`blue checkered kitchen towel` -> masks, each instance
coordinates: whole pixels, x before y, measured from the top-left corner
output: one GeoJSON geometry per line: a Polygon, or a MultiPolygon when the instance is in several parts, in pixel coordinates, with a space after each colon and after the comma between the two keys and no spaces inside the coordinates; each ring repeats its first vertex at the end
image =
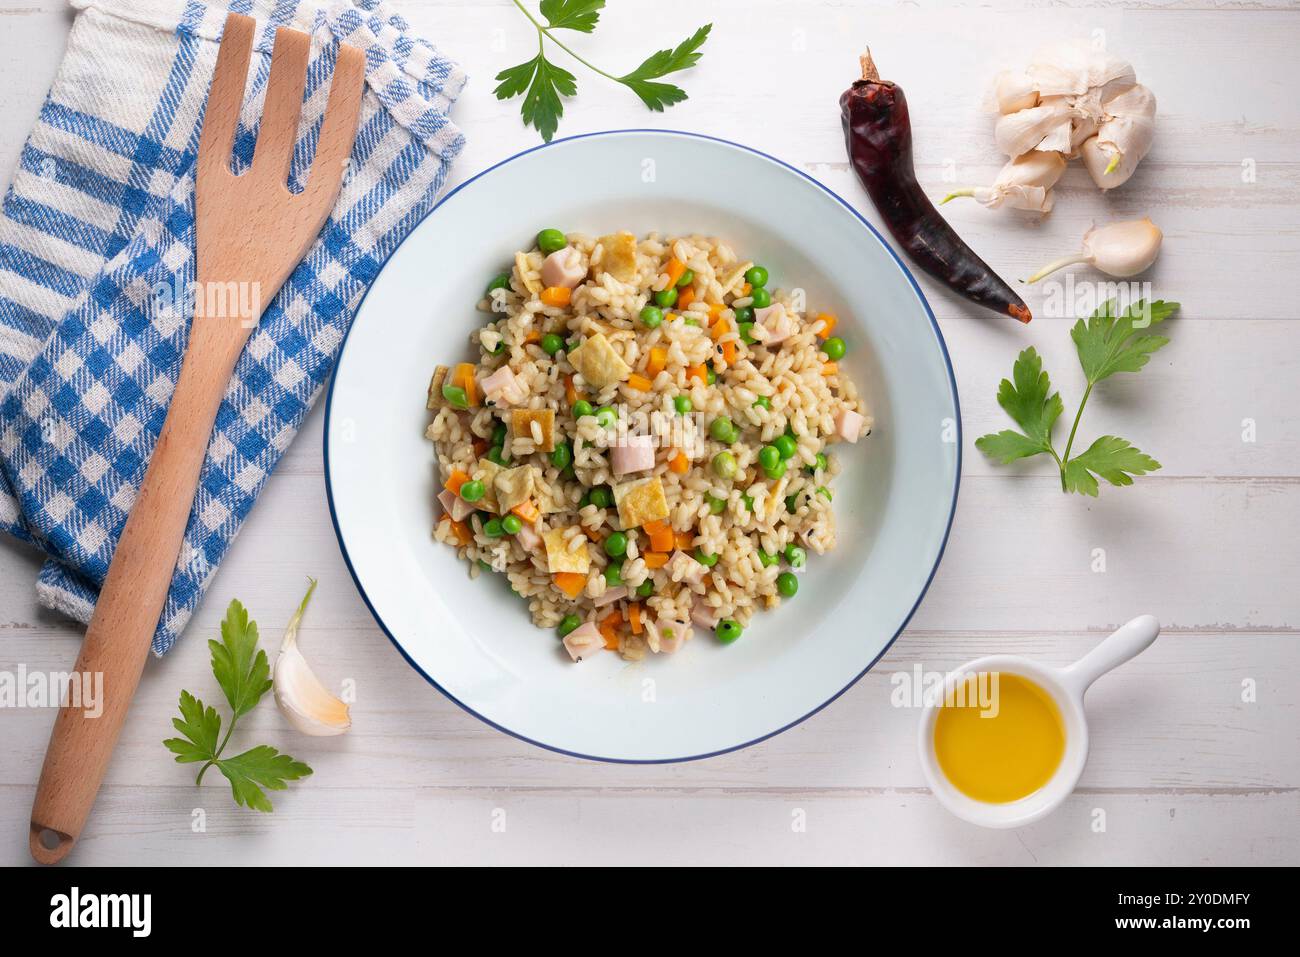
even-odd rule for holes
{"type": "MultiPolygon", "coordinates": [[[[188,338],[182,313],[158,307],[160,289],[187,290],[194,279],[193,170],[203,109],[227,8],[185,0],[72,0],[79,9],[64,61],[23,152],[0,217],[0,528],[49,555],[36,583],[41,602],[87,622],[165,415],[188,338]]],[[[465,80],[459,69],[375,0],[231,0],[228,8],[259,19],[252,83],[235,149],[237,168],[251,160],[275,27],[292,26],[314,37],[303,125],[290,186],[308,167],[339,42],[360,46],[367,54],[367,87],[349,175],[321,237],[267,310],[241,358],[218,416],[178,564],[152,648],[160,655],[173,646],[262,487],[331,372],[346,326],[382,262],[430,206],[464,140],[447,115],[465,80]]]]}

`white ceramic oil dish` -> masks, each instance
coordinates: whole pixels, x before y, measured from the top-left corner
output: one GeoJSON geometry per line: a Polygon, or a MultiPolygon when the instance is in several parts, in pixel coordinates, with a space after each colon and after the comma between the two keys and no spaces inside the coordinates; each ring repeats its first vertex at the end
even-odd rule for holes
{"type": "Polygon", "coordinates": [[[915,282],[878,234],[846,203],[804,174],[763,154],[712,138],[661,131],[619,131],[558,141],[505,160],[449,194],[388,261],[369,293],[346,339],[327,405],[326,472],[331,509],[345,558],[374,617],[414,667],[458,704],[502,730],[563,753],[614,761],[674,761],[708,756],[759,741],[805,718],[834,699],[871,667],[907,622],[928,586],[943,550],[956,500],[961,446],[956,388],[939,329],[915,282]],[[574,665],[552,631],[534,628],[520,599],[498,575],[468,580],[466,564],[430,538],[437,514],[435,452],[426,438],[425,390],[434,364],[470,357],[468,337],[486,318],[474,309],[485,287],[544,226],[596,235],[619,229],[714,235],[770,269],[774,288],[799,278],[811,308],[836,313],[851,351],[843,362],[875,416],[875,432],[857,444],[836,446],[844,467],[834,486],[838,548],[826,556],[812,556],[798,595],[775,611],[758,613],[740,641],[723,647],[703,630],[679,653],[630,664],[611,652],[574,665]]]}
{"type": "Polygon", "coordinates": [[[1084,699],[1087,690],[1099,677],[1131,659],[1151,645],[1159,633],[1159,624],[1153,616],[1145,615],[1129,621],[1075,663],[1064,668],[1048,667],[1023,656],[997,655],[974,659],[945,676],[945,696],[966,676],[986,672],[1011,673],[1027,678],[1052,696],[1064,727],[1064,753],[1054,775],[1039,789],[1019,800],[1005,803],[992,803],[976,800],[958,790],[945,775],[936,757],[935,726],[942,701],[928,702],[921,719],[918,743],[922,768],[932,792],[947,809],[964,820],[989,828],[1012,828],[1035,822],[1055,810],[1073,791],[1087,762],[1089,739],[1084,699]]]}

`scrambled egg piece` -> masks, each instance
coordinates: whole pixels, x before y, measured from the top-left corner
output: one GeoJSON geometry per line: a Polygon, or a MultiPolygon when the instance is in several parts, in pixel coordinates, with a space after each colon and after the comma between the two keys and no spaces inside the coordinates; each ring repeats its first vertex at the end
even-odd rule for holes
{"type": "Polygon", "coordinates": [[[537,444],[538,450],[548,452],[554,451],[554,429],[555,413],[553,409],[534,409],[516,408],[511,411],[511,423],[513,432],[516,437],[534,438],[530,424],[537,421],[541,435],[541,442],[537,444]]]}
{"type": "Polygon", "coordinates": [[[580,546],[575,551],[569,551],[566,536],[569,530],[561,528],[546,531],[543,536],[547,557],[548,570],[551,574],[565,572],[586,574],[590,566],[590,560],[585,536],[580,546]]]}
{"type": "Polygon", "coordinates": [[[634,235],[626,230],[616,233],[600,237],[599,241],[603,247],[603,255],[598,267],[602,271],[608,273],[621,282],[628,283],[635,282],[638,276],[636,256],[637,241],[634,235]]]}
{"type": "Polygon", "coordinates": [[[442,395],[442,388],[450,371],[446,365],[438,365],[435,369],[428,388],[426,408],[430,410],[436,410],[446,403],[442,395]]]}
{"type": "Polygon", "coordinates": [[[581,346],[569,353],[569,361],[581,374],[586,382],[601,390],[611,384],[627,380],[631,374],[632,370],[617,353],[603,333],[598,333],[585,340],[581,346]]]}
{"type": "Polygon", "coordinates": [[[639,527],[647,521],[661,520],[668,517],[669,511],[661,480],[656,476],[614,486],[613,492],[623,530],[639,527]]]}
{"type": "Polygon", "coordinates": [[[472,473],[471,478],[482,482],[485,489],[484,495],[478,505],[488,511],[499,512],[499,507],[495,482],[496,476],[503,470],[501,466],[487,459],[480,459],[472,473]]]}
{"type": "Polygon", "coordinates": [[[503,514],[533,497],[538,480],[536,466],[527,465],[501,470],[493,477],[499,512],[503,514]]]}

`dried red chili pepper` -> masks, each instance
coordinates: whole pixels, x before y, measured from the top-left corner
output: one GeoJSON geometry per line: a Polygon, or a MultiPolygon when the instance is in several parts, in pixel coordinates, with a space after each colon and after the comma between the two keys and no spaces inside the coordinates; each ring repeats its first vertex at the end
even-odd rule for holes
{"type": "Polygon", "coordinates": [[[902,89],[890,81],[882,81],[869,53],[861,57],[862,75],[839,99],[847,150],[855,172],[895,238],[918,266],[972,302],[1027,323],[1033,316],[1023,300],[965,244],[934,207],[917,182],[912,155],[912,138],[908,108],[902,89]]]}

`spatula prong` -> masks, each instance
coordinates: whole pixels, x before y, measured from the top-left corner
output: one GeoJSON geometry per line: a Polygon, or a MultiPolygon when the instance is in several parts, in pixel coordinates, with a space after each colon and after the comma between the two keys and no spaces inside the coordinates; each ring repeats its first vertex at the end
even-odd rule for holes
{"type": "Polygon", "coordinates": [[[364,53],[357,48],[340,44],[325,116],[318,138],[316,151],[309,174],[303,200],[310,205],[327,209],[333,206],[352,148],[359,119],[359,108],[364,86],[366,62],[364,53]]]}
{"type": "Polygon", "coordinates": [[[227,18],[205,109],[198,156],[197,174],[201,178],[223,173],[230,175],[231,154],[242,105],[256,23],[252,17],[231,13],[227,18]]]}
{"type": "Polygon", "coordinates": [[[259,130],[251,170],[255,176],[268,178],[287,184],[302,108],[311,40],[305,33],[282,27],[277,30],[272,55],[272,60],[261,124],[259,130]]]}

